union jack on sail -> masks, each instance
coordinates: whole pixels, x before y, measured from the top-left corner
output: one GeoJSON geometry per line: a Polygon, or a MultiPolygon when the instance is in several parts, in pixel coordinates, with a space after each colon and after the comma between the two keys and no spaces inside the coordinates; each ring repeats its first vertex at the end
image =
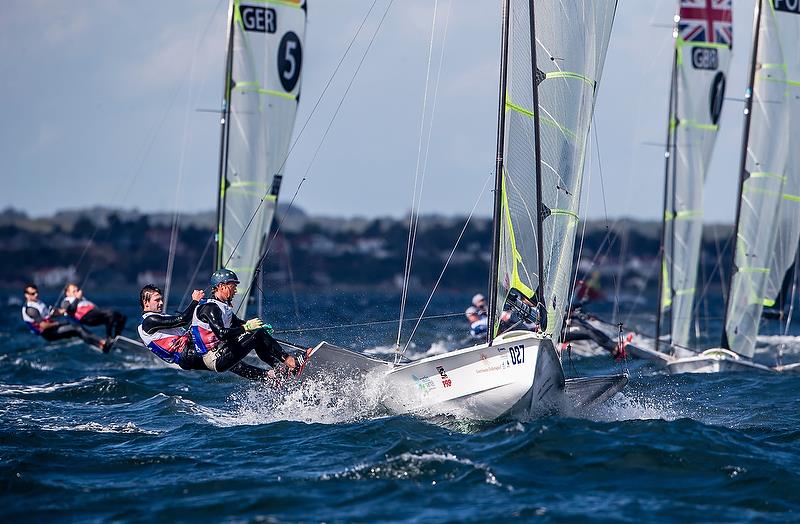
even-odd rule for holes
{"type": "Polygon", "coordinates": [[[678,27],[680,37],[683,41],[718,43],[732,47],[732,0],[680,0],[679,20],[678,27]]]}

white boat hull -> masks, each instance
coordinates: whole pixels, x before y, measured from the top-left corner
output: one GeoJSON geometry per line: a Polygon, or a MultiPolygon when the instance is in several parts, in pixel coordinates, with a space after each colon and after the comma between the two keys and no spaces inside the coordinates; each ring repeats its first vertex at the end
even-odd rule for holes
{"type": "Polygon", "coordinates": [[[689,357],[672,359],[666,364],[668,370],[671,374],[694,373],[717,373],[751,371],[762,371],[775,372],[775,369],[748,360],[741,357],[732,351],[720,348],[713,348],[703,352],[698,355],[689,357]]]}
{"type": "Polygon", "coordinates": [[[394,414],[452,415],[473,420],[517,419],[526,420],[571,406],[584,406],[603,401],[617,392],[627,383],[627,376],[596,377],[593,382],[575,382],[570,389],[573,395],[567,396],[563,371],[559,357],[550,339],[527,331],[514,331],[497,338],[492,345],[482,344],[423,359],[412,363],[396,366],[324,343],[317,346],[310,353],[303,376],[319,374],[331,369],[340,372],[345,369],[365,375],[376,372],[382,373],[387,392],[382,404],[394,414]]]}

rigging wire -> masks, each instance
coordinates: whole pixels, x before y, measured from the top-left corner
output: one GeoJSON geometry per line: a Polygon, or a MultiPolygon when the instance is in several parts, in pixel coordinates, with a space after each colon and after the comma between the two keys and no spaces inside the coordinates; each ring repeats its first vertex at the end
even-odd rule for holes
{"type": "Polygon", "coordinates": [[[430,294],[414,327],[402,351],[396,354],[395,361],[397,365],[408,348],[419,325],[442,279],[449,264],[452,259],[477,207],[485,193],[488,183],[494,177],[492,172],[485,180],[484,184],[461,230],[436,282],[433,287],[430,294]]]}
{"type": "Polygon", "coordinates": [[[191,278],[179,304],[179,310],[182,310],[184,306],[196,279],[200,268],[204,260],[206,260],[206,256],[215,239],[215,232],[212,232],[209,236],[209,238],[200,257],[199,257],[191,278]]]}
{"type": "MultiPolygon", "coordinates": [[[[298,333],[336,329],[340,329],[358,327],[364,327],[378,325],[394,324],[397,319],[390,319],[388,320],[372,321],[357,323],[329,325],[325,326],[306,327],[302,327],[283,330],[275,330],[274,333],[279,334],[298,333]]],[[[447,318],[458,317],[462,316],[463,312],[458,312],[420,317],[408,318],[405,320],[427,320],[447,318]]]]}
{"type": "MultiPolygon", "coordinates": [[[[412,196],[411,209],[409,216],[409,226],[401,298],[396,346],[399,350],[404,315],[406,306],[413,259],[413,253],[416,237],[416,233],[419,222],[419,212],[421,204],[422,182],[420,182],[420,166],[422,162],[422,147],[424,136],[424,128],[426,119],[431,68],[438,10],[438,0],[434,0],[433,13],[426,72],[425,87],[423,99],[422,114],[420,121],[419,137],[412,196]]],[[[424,181],[424,170],[421,177],[424,181]]]]}
{"type": "MultiPolygon", "coordinates": [[[[352,47],[364,27],[378,0],[374,0],[368,10],[333,71],[316,101],[311,111],[301,127],[297,135],[291,144],[277,172],[281,172],[314,115],[342,65],[344,61],[349,54],[352,47]]],[[[231,253],[225,265],[228,264],[258,213],[271,188],[266,192],[245,226],[231,253]]],[[[390,0],[378,27],[375,35],[383,23],[389,8],[393,4],[394,0],[390,0]]],[[[361,61],[362,64],[364,59],[372,44],[375,36],[374,33],[372,39],[364,52],[361,61]]],[[[350,82],[350,86],[361,68],[360,63],[350,82]]],[[[340,107],[349,90],[349,86],[339,103],[340,107]]],[[[310,168],[305,171],[307,176],[310,168]]],[[[338,106],[336,112],[338,115],[338,106]]],[[[321,140],[324,141],[325,137],[321,140]]]]}

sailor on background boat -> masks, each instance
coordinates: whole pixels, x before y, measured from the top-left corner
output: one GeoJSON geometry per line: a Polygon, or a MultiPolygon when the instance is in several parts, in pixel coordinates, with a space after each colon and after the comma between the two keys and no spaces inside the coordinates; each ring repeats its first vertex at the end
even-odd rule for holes
{"type": "MultiPolygon", "coordinates": [[[[107,353],[110,348],[106,341],[96,336],[85,328],[71,322],[65,316],[52,315],[50,309],[39,298],[38,288],[33,284],[27,284],[24,289],[25,301],[22,307],[22,317],[33,333],[37,334],[47,341],[54,341],[72,338],[80,338],[86,343],[96,347],[107,353]]],[[[54,312],[59,313],[60,309],[54,312]]]]}
{"type": "MultiPolygon", "coordinates": [[[[140,304],[143,311],[142,322],[138,328],[140,338],[152,353],[169,364],[176,365],[184,370],[198,370],[211,371],[206,365],[201,354],[197,352],[189,330],[195,310],[205,293],[201,290],[193,290],[192,301],[182,313],[175,315],[163,314],[163,293],[158,287],[148,284],[140,291],[140,304]]],[[[231,372],[251,380],[275,379],[274,372],[239,362],[230,368],[231,372]]]]}
{"type": "Polygon", "coordinates": [[[61,306],[67,315],[87,326],[94,326],[105,325],[106,329],[106,336],[109,340],[122,334],[127,319],[123,314],[117,311],[98,308],[94,303],[84,298],[82,289],[77,285],[73,283],[68,283],[64,289],[65,297],[61,306]]]}
{"type": "Polygon", "coordinates": [[[261,319],[255,318],[245,321],[237,317],[231,302],[236,293],[239,280],[235,272],[222,268],[212,274],[210,281],[213,297],[201,302],[195,310],[192,320],[191,332],[197,352],[201,354],[206,365],[209,369],[220,372],[230,370],[254,349],[258,357],[274,369],[287,369],[298,373],[301,363],[298,359],[284,351],[282,347],[269,333],[271,326],[265,325],[261,319]]]}
{"type": "Polygon", "coordinates": [[[477,307],[471,306],[465,311],[465,315],[470,325],[470,337],[474,339],[485,339],[488,328],[488,316],[480,311],[477,307]]]}

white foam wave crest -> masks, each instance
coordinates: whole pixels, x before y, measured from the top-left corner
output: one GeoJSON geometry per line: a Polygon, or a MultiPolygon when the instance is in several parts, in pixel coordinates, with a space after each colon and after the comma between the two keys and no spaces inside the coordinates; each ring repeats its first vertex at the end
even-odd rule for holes
{"type": "Polygon", "coordinates": [[[574,414],[579,417],[600,422],[611,422],[631,420],[660,420],[671,421],[690,416],[681,410],[678,404],[667,397],[650,398],[622,392],[602,404],[574,414]]]}
{"type": "Polygon", "coordinates": [[[762,335],[757,337],[757,342],[756,353],[772,353],[779,349],[785,354],[800,354],[800,337],[796,336],[768,335],[762,335]]]}
{"type": "Polygon", "coordinates": [[[113,423],[104,425],[96,422],[91,422],[75,425],[43,425],[40,429],[47,431],[81,431],[97,433],[139,434],[152,435],[158,435],[159,432],[140,428],[132,422],[128,422],[123,424],[117,423],[113,423]]]}
{"type": "Polygon", "coordinates": [[[301,382],[290,382],[277,389],[271,389],[263,385],[257,385],[243,392],[232,395],[231,400],[236,408],[232,412],[211,414],[209,421],[218,426],[256,425],[284,421],[311,423],[334,424],[352,422],[380,417],[388,414],[382,406],[386,391],[385,382],[381,373],[370,374],[365,377],[330,373],[323,376],[307,377],[301,382]]]}
{"type": "MultiPolygon", "coordinates": [[[[504,487],[510,491],[514,488],[505,485],[499,481],[487,465],[475,462],[469,459],[461,458],[451,453],[427,452],[404,452],[396,456],[388,458],[375,464],[360,464],[337,473],[321,475],[321,480],[341,479],[340,478],[360,480],[365,479],[416,479],[427,476],[440,476],[439,480],[453,480],[464,475],[460,472],[448,469],[439,473],[435,468],[437,465],[454,466],[465,466],[470,469],[478,471],[484,475],[485,483],[493,486],[504,487]]],[[[435,485],[438,481],[434,479],[430,484],[435,485]]]]}
{"type": "MultiPolygon", "coordinates": [[[[404,353],[404,357],[412,361],[449,352],[462,347],[471,347],[479,342],[470,341],[459,343],[448,339],[435,341],[426,349],[421,349],[412,343],[404,353]]],[[[375,347],[366,349],[362,352],[369,356],[377,357],[388,356],[393,356],[396,352],[395,346],[377,346],[375,347]]]]}
{"type": "Polygon", "coordinates": [[[34,385],[10,384],[0,384],[0,394],[30,394],[51,393],[70,388],[99,381],[114,381],[113,378],[105,376],[97,376],[95,377],[86,377],[76,381],[62,382],[34,385]]]}

